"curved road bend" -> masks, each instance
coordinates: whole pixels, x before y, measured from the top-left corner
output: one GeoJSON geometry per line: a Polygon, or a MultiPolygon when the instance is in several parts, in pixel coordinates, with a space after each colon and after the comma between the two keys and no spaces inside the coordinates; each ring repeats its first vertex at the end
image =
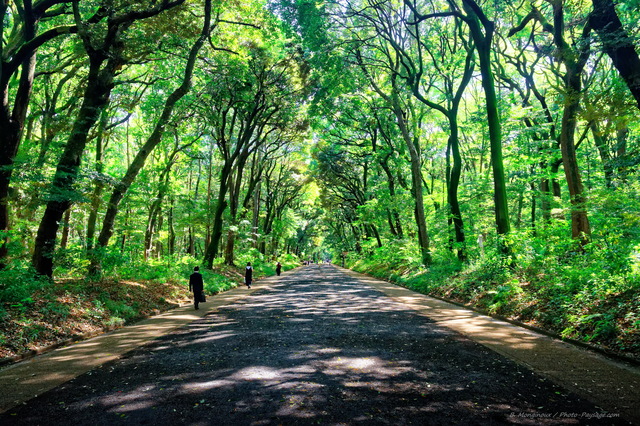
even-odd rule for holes
{"type": "Polygon", "coordinates": [[[263,286],[257,281],[256,290],[194,322],[106,364],[0,415],[0,424],[54,425],[58,424],[89,425],[145,424],[150,425],[275,425],[302,424],[352,425],[567,424],[630,424],[614,413],[608,413],[514,362],[458,334],[331,265],[314,265],[299,269],[263,286]]]}

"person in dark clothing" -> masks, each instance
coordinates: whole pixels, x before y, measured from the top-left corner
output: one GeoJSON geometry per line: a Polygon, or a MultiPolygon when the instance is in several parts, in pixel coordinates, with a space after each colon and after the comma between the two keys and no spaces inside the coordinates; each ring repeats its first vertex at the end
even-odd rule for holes
{"type": "Polygon", "coordinates": [[[250,288],[251,288],[252,279],[253,269],[250,262],[248,262],[245,271],[245,283],[249,289],[250,288]]]}
{"type": "Polygon", "coordinates": [[[280,276],[282,268],[282,266],[280,262],[277,262],[276,268],[276,272],[277,276],[280,276]]]}
{"type": "Polygon", "coordinates": [[[203,290],[203,278],[199,271],[199,266],[194,267],[194,272],[190,275],[189,282],[189,290],[193,291],[194,297],[194,305],[196,310],[199,309],[199,304],[202,296],[203,290]]]}

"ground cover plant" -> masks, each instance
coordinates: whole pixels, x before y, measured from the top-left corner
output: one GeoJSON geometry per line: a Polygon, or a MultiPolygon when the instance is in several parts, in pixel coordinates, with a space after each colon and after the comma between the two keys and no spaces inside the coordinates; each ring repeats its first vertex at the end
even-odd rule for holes
{"type": "MultiPolygon", "coordinates": [[[[119,274],[92,280],[74,277],[52,280],[23,271],[9,270],[0,271],[0,360],[23,355],[77,339],[81,339],[132,323],[136,321],[191,302],[193,296],[188,290],[188,277],[198,260],[185,256],[179,260],[175,259],[171,262],[135,262],[116,268],[119,274]]],[[[206,295],[213,295],[242,285],[244,268],[225,265],[221,262],[211,270],[202,270],[206,295]]],[[[254,262],[256,278],[275,275],[275,263],[261,260],[258,254],[254,262]]],[[[293,255],[282,259],[283,270],[291,269],[300,263],[293,255]]],[[[255,253],[248,253],[244,258],[254,258],[255,253]]]]}
{"type": "Polygon", "coordinates": [[[470,262],[462,263],[452,256],[438,258],[430,268],[423,267],[416,259],[400,255],[401,251],[375,251],[367,258],[352,257],[349,264],[355,270],[393,282],[419,292],[463,304],[489,314],[507,318],[550,331],[563,338],[569,338],[598,346],[611,352],[621,354],[640,360],[640,279],[637,254],[628,258],[625,263],[630,267],[621,269],[611,268],[611,258],[595,246],[585,252],[565,257],[561,262],[555,259],[520,258],[516,267],[510,267],[491,249],[482,257],[470,262]]]}

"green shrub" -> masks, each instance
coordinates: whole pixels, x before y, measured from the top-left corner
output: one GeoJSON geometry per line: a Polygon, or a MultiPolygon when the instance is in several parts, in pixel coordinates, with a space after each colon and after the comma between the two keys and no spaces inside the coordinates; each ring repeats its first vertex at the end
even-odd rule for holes
{"type": "Polygon", "coordinates": [[[27,300],[37,291],[53,284],[52,281],[45,277],[38,276],[29,269],[26,268],[22,269],[14,268],[16,269],[6,269],[0,271],[0,302],[7,303],[22,303],[27,300]]]}
{"type": "Polygon", "coordinates": [[[101,300],[94,300],[92,301],[93,307],[89,309],[88,314],[89,317],[91,318],[99,321],[106,316],[105,303],[101,300]]]}
{"type": "MultiPolygon", "coordinates": [[[[557,221],[538,227],[536,235],[530,230],[512,232],[510,239],[515,266],[498,254],[495,241],[486,241],[484,257],[478,250],[468,263],[460,263],[450,250],[436,250],[433,255],[434,263],[427,268],[419,264],[417,245],[412,242],[389,242],[384,248],[374,249],[367,255],[348,254],[347,263],[352,269],[393,281],[416,291],[443,297],[471,305],[489,312],[530,322],[569,337],[622,350],[640,349],[640,230],[640,220],[621,209],[619,213],[619,225],[605,229],[594,226],[593,241],[582,250],[570,236],[569,222],[557,221]]],[[[594,222],[607,222],[601,217],[595,217],[594,222]]],[[[615,202],[624,204],[633,198],[615,202]]]]}
{"type": "Polygon", "coordinates": [[[87,258],[86,253],[84,248],[79,246],[75,246],[63,249],[61,248],[57,249],[55,254],[54,261],[55,268],[54,271],[54,276],[59,277],[72,277],[77,278],[86,276],[90,262],[87,258]]]}
{"type": "Polygon", "coordinates": [[[70,314],[70,309],[67,305],[56,302],[48,302],[42,309],[43,314],[48,317],[52,317],[67,318],[70,314]]]}
{"type": "Polygon", "coordinates": [[[123,320],[126,322],[134,319],[139,317],[139,313],[134,307],[130,306],[125,303],[120,301],[106,300],[104,304],[105,309],[109,311],[113,316],[123,320]]]}

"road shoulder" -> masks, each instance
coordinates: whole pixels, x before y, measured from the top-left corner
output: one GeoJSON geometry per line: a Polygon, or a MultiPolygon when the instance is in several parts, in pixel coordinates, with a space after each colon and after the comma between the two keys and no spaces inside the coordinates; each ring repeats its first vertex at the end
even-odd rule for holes
{"type": "MultiPolygon", "coordinates": [[[[560,385],[591,401],[613,415],[618,415],[640,425],[640,368],[610,359],[602,355],[538,333],[475,312],[410,290],[405,288],[336,266],[336,267],[365,284],[374,288],[395,300],[428,317],[438,324],[453,330],[521,364],[560,385]]],[[[579,415],[583,413],[566,413],[579,415]]]]}
{"type": "Polygon", "coordinates": [[[130,351],[153,341],[222,307],[235,303],[240,299],[256,290],[265,288],[276,277],[261,278],[250,290],[243,286],[208,298],[208,302],[200,304],[200,310],[195,310],[191,304],[179,307],[128,326],[36,356],[0,369],[0,403],[0,414],[99,366],[105,363],[118,358],[130,351]]]}

